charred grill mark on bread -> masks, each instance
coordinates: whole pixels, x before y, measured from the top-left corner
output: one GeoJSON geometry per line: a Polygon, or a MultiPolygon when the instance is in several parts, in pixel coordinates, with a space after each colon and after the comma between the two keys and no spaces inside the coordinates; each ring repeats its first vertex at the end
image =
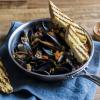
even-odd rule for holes
{"type": "Polygon", "coordinates": [[[0,59],[0,91],[4,93],[8,93],[6,94],[13,92],[13,89],[10,83],[6,70],[4,67],[3,63],[2,63],[0,59]]]}

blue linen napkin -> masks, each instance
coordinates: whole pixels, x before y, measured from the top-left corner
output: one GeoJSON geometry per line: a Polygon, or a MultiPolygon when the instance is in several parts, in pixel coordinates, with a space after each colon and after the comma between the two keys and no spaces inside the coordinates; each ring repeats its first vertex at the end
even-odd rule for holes
{"type": "MultiPolygon", "coordinates": [[[[13,86],[15,91],[18,91],[10,94],[11,95],[0,94],[0,100],[35,100],[94,100],[94,96],[96,91],[96,84],[95,84],[89,80],[82,77],[76,77],[72,79],[54,83],[47,83],[42,81],[36,80],[36,79],[29,76],[17,67],[11,60],[11,59],[8,54],[8,48],[7,46],[8,40],[13,31],[23,23],[20,22],[12,22],[10,29],[7,36],[6,40],[4,44],[0,49],[0,56],[1,56],[5,66],[9,75],[9,77],[13,86]]],[[[100,43],[95,41],[94,40],[95,48],[95,52],[93,57],[91,61],[88,66],[89,66],[87,70],[92,73],[95,74],[97,74],[100,70],[100,62],[99,64],[100,58],[100,52],[99,54],[100,48],[100,43]]]]}

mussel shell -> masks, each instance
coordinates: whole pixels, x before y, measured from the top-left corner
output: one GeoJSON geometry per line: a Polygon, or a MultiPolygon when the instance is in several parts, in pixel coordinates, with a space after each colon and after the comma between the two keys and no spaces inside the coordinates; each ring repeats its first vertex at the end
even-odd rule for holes
{"type": "Polygon", "coordinates": [[[45,63],[41,62],[43,63],[39,65],[38,63],[38,66],[35,66],[32,71],[40,74],[46,75],[50,75],[50,73],[49,73],[51,68],[54,67],[53,63],[50,61],[46,61],[48,62],[43,62],[45,63]],[[36,68],[35,69],[35,67],[36,67],[36,68]]]}
{"type": "Polygon", "coordinates": [[[50,48],[51,49],[56,51],[57,50],[62,50],[62,47],[58,46],[56,46],[50,42],[46,41],[42,41],[42,43],[40,40],[41,46],[50,48]]]}
{"type": "Polygon", "coordinates": [[[32,51],[30,44],[28,42],[24,42],[24,47],[27,52],[30,51],[32,51]]]}
{"type": "Polygon", "coordinates": [[[52,49],[47,48],[43,47],[42,48],[42,49],[47,55],[52,56],[54,55],[52,49]]]}
{"type": "Polygon", "coordinates": [[[20,42],[21,44],[21,37],[24,37],[25,36],[24,31],[21,31],[21,33],[17,43],[18,43],[17,46],[20,42]]]}
{"type": "Polygon", "coordinates": [[[42,21],[42,26],[45,31],[49,31],[53,29],[54,24],[50,21],[46,22],[47,21],[42,21]]]}
{"type": "Polygon", "coordinates": [[[31,28],[28,32],[28,36],[30,44],[32,41],[32,36],[34,36],[33,30],[31,28]]]}
{"type": "Polygon", "coordinates": [[[68,46],[63,37],[62,37],[58,34],[56,34],[57,38],[57,40],[61,40],[60,41],[61,46],[64,46],[67,52],[68,51],[69,52],[70,47],[68,46]]]}
{"type": "Polygon", "coordinates": [[[45,71],[49,72],[50,70],[50,68],[54,67],[53,63],[50,61],[44,63],[39,65],[38,71],[45,71]]]}
{"type": "Polygon", "coordinates": [[[55,43],[59,46],[61,46],[57,39],[56,38],[56,37],[48,34],[48,37],[49,35],[52,40],[53,42],[54,40],[54,44],[55,43]]]}
{"type": "Polygon", "coordinates": [[[61,46],[61,45],[55,35],[53,35],[53,36],[48,33],[44,33],[43,38],[48,41],[52,43],[56,46],[61,46]]]}
{"type": "Polygon", "coordinates": [[[38,22],[34,23],[34,27],[33,31],[35,32],[36,30],[37,32],[40,27],[42,28],[42,21],[40,21],[37,23],[38,22]]]}
{"type": "Polygon", "coordinates": [[[68,73],[69,71],[70,70],[65,67],[57,67],[53,70],[55,71],[51,73],[51,74],[55,75],[68,73]]]}
{"type": "Polygon", "coordinates": [[[72,71],[72,66],[68,63],[63,63],[65,64],[61,64],[57,67],[55,67],[55,69],[53,73],[51,74],[61,74],[68,73],[72,71]]]}

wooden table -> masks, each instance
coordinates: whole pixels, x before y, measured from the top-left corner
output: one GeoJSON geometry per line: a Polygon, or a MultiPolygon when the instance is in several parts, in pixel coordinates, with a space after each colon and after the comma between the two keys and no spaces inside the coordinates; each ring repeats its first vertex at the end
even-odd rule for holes
{"type": "MultiPolygon", "coordinates": [[[[3,38],[6,34],[10,26],[11,22],[12,21],[16,20],[24,22],[35,19],[36,18],[42,18],[49,17],[48,8],[48,0],[0,0],[0,38],[3,38]]],[[[90,34],[93,32],[93,27],[95,24],[95,23],[99,21],[100,23],[100,0],[52,0],[56,5],[62,9],[64,13],[65,13],[70,17],[77,23],[84,27],[90,34]]],[[[95,97],[95,100],[100,100],[100,89],[98,86],[96,95],[95,97]]]]}

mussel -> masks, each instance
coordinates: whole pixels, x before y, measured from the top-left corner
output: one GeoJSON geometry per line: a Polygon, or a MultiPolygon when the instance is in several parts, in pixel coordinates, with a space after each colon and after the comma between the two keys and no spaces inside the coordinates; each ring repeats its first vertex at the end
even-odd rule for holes
{"type": "Polygon", "coordinates": [[[45,32],[43,38],[48,41],[52,43],[56,46],[59,46],[60,48],[61,45],[58,40],[54,33],[52,32],[47,32],[46,34],[45,32]]]}
{"type": "Polygon", "coordinates": [[[62,50],[62,47],[58,47],[53,45],[54,44],[47,41],[39,40],[41,39],[37,38],[32,42],[32,46],[33,45],[37,43],[41,43],[42,46],[50,48],[54,50],[62,50]]]}
{"type": "Polygon", "coordinates": [[[53,50],[45,47],[42,47],[43,51],[48,55],[50,56],[54,56],[53,50]]]}
{"type": "Polygon", "coordinates": [[[52,61],[48,61],[41,64],[38,64],[38,66],[34,66],[33,70],[31,71],[36,72],[37,72],[41,74],[41,73],[45,75],[46,74],[48,74],[49,76],[51,68],[55,67],[52,61]],[[38,68],[35,68],[36,67],[38,68]]]}
{"type": "Polygon", "coordinates": [[[45,70],[49,72],[52,67],[54,67],[54,64],[50,61],[48,61],[44,63],[39,65],[38,71],[45,71],[45,70]]]}
{"type": "Polygon", "coordinates": [[[65,67],[55,67],[53,71],[51,71],[51,74],[55,75],[68,73],[70,71],[65,67]]]}
{"type": "Polygon", "coordinates": [[[42,25],[43,29],[47,32],[52,30],[54,25],[51,21],[45,22],[47,21],[42,21],[42,25]]]}
{"type": "Polygon", "coordinates": [[[42,22],[42,25],[45,31],[49,31],[49,30],[46,26],[44,22],[42,22]]]}

